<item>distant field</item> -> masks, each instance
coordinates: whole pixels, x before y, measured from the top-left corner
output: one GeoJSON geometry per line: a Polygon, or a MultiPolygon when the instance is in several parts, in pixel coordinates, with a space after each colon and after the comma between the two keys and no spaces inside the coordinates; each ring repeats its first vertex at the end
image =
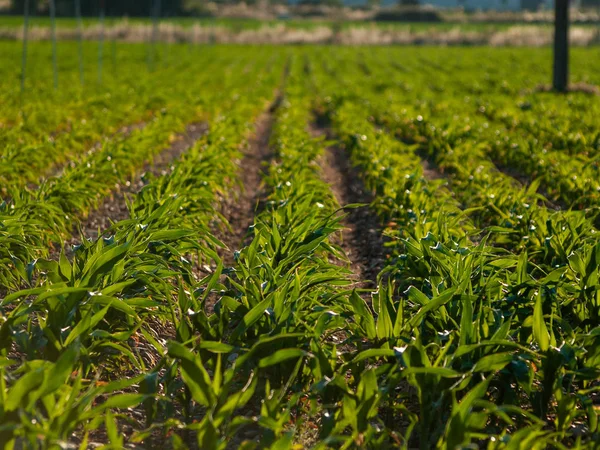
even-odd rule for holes
{"type": "MultiPolygon", "coordinates": [[[[212,19],[175,18],[160,20],[157,38],[162,41],[174,42],[256,44],[332,44],[355,45],[480,45],[503,46],[527,46],[538,47],[551,45],[553,33],[552,26],[547,24],[505,23],[415,23],[360,21],[346,21],[340,22],[318,19],[269,20],[265,21],[250,19],[212,19]]],[[[104,34],[106,39],[133,42],[145,42],[153,35],[151,20],[139,18],[126,19],[120,18],[106,18],[104,34]]],[[[571,45],[576,46],[587,46],[600,44],[600,27],[591,25],[572,25],[571,30],[571,45]]],[[[21,39],[23,35],[22,17],[0,17],[0,39],[21,39]]],[[[29,38],[33,40],[47,40],[51,38],[50,20],[46,17],[31,18],[29,38]]],[[[78,37],[76,19],[57,19],[57,35],[59,40],[72,40],[78,37]]],[[[83,22],[83,39],[96,41],[101,35],[98,19],[86,18],[83,22]]]]}

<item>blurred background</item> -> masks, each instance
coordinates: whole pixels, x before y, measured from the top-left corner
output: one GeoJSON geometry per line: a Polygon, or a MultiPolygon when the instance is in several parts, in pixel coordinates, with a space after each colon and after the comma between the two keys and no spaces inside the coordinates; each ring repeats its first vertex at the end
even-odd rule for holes
{"type": "MultiPolygon", "coordinates": [[[[83,39],[96,39],[99,33],[98,18],[104,11],[105,23],[103,33],[116,40],[138,42],[146,41],[154,18],[160,20],[158,39],[169,42],[220,43],[281,43],[388,44],[530,46],[544,46],[552,44],[553,0],[253,0],[241,1],[221,0],[210,1],[204,0],[80,0],[83,39]]],[[[19,39],[22,35],[24,10],[27,2],[30,15],[30,40],[50,39],[49,0],[0,0],[0,38],[19,39]]],[[[600,43],[600,0],[574,0],[570,2],[571,46],[586,46],[600,43]]],[[[57,35],[59,39],[74,39],[76,0],[55,0],[57,35]]]]}

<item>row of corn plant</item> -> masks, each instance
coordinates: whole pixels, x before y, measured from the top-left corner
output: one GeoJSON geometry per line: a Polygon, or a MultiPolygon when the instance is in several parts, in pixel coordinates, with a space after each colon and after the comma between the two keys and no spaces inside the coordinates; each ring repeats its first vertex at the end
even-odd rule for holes
{"type": "MultiPolygon", "coordinates": [[[[361,102],[345,104],[338,99],[332,114],[333,126],[343,139],[353,161],[361,168],[366,183],[377,194],[373,207],[388,224],[388,234],[397,237],[398,257],[384,270],[390,280],[382,283],[373,298],[372,309],[363,323],[364,334],[380,348],[364,350],[364,360],[383,367],[379,372],[379,400],[390,408],[386,413],[388,437],[407,447],[417,443],[423,448],[460,446],[483,440],[494,448],[522,444],[524,436],[536,436],[535,446],[578,444],[591,447],[597,436],[597,412],[593,407],[598,345],[594,337],[597,331],[597,295],[594,289],[586,295],[580,279],[598,279],[597,243],[583,240],[580,252],[571,253],[560,267],[538,266],[529,261],[527,251],[517,254],[489,245],[486,236],[476,245],[465,235],[439,232],[457,224],[457,214],[444,212],[447,200],[430,207],[436,198],[435,188],[422,202],[414,192],[424,192],[417,185],[396,194],[419,170],[395,170],[399,163],[389,163],[407,155],[382,132],[374,129],[361,102]],[[572,432],[573,424],[587,420],[585,439],[572,432]],[[422,230],[431,222],[444,226],[431,226],[426,235],[422,230]],[[393,205],[381,212],[381,203],[393,205]],[[571,358],[562,358],[567,347],[571,358]],[[394,425],[403,421],[407,424],[405,428],[394,425]],[[581,261],[577,269],[572,262],[581,261]],[[418,217],[417,225],[409,222],[418,217]]],[[[322,99],[321,105],[333,102],[334,95],[322,99]]]]}
{"type": "Polygon", "coordinates": [[[480,145],[475,145],[468,137],[470,127],[452,126],[441,126],[421,117],[406,120],[383,112],[382,106],[371,93],[356,101],[362,102],[382,125],[394,130],[400,139],[410,144],[415,152],[433,161],[437,168],[450,180],[455,197],[467,208],[471,208],[470,216],[478,227],[490,234],[494,242],[517,252],[526,251],[535,258],[535,262],[543,261],[552,266],[567,264],[567,255],[573,250],[598,239],[594,225],[598,212],[597,208],[571,212],[555,211],[545,205],[544,198],[536,192],[541,180],[537,180],[527,187],[522,187],[511,177],[497,170],[480,145]]]}
{"type": "MultiPolygon", "coordinates": [[[[84,91],[78,83],[62,85],[59,93],[48,87],[39,87],[27,104],[27,118],[18,118],[18,124],[0,129],[0,159],[2,163],[0,174],[3,197],[8,196],[12,189],[38,182],[41,175],[48,175],[57,170],[55,166],[82,158],[88,150],[101,147],[102,141],[120,137],[117,131],[125,126],[133,126],[151,120],[162,112],[170,110],[186,93],[184,87],[188,87],[197,75],[192,72],[170,69],[163,70],[150,77],[138,75],[138,61],[132,57],[122,66],[123,77],[99,88],[94,82],[84,91]],[[47,105],[48,99],[54,104],[61,104],[60,109],[47,105]],[[50,90],[44,94],[43,89],[50,90]]],[[[207,68],[213,64],[227,64],[212,55],[206,55],[206,59],[202,58],[193,66],[207,68]]],[[[126,47],[122,55],[136,55],[137,47],[126,47]]],[[[201,72],[207,82],[210,77],[210,72],[201,72]]],[[[199,86],[204,84],[205,80],[196,80],[199,86]]]]}
{"type": "MultiPolygon", "coordinates": [[[[460,344],[480,344],[494,334],[498,316],[485,319],[487,307],[506,318],[512,308],[502,308],[513,295],[527,296],[522,283],[531,282],[529,299],[519,303],[522,320],[530,320],[535,331],[527,333],[520,327],[505,326],[508,346],[517,343],[535,349],[540,336],[546,351],[529,370],[529,377],[544,363],[549,364],[553,358],[549,342],[545,341],[543,330],[554,337],[553,330],[545,328],[541,306],[548,301],[544,296],[559,286],[555,301],[565,305],[573,304],[568,291],[579,284],[582,271],[563,264],[557,272],[551,267],[544,267],[544,278],[536,273],[525,252],[521,256],[503,253],[484,242],[475,247],[467,240],[457,242],[433,231],[425,236],[419,229],[428,220],[421,217],[418,225],[406,225],[415,208],[426,216],[432,209],[424,202],[422,209],[410,202],[408,195],[415,191],[414,186],[401,197],[389,194],[405,184],[413,174],[394,170],[399,164],[389,164],[389,160],[407,158],[383,132],[375,132],[364,111],[360,122],[362,102],[350,106],[338,103],[333,109],[334,128],[343,136],[354,161],[361,167],[367,184],[376,192],[375,210],[384,200],[395,206],[399,218],[394,218],[391,234],[405,237],[399,243],[402,252],[391,269],[396,282],[401,282],[399,300],[393,297],[394,290],[383,283],[372,305],[376,313],[376,323],[393,313],[392,321],[398,338],[402,337],[401,326],[404,321],[407,326],[404,344],[416,340],[431,351],[418,350],[417,364],[436,367],[422,371],[429,376],[415,377],[408,381],[416,388],[420,409],[413,419],[420,430],[420,446],[427,448],[433,445],[446,445],[454,428],[452,408],[453,396],[474,383],[463,373],[453,373],[461,379],[459,384],[450,371],[445,376],[442,369],[462,367],[477,367],[482,371],[493,369],[480,363],[479,358],[487,357],[488,362],[495,359],[500,366],[497,370],[509,373],[515,352],[509,352],[511,361],[500,361],[501,345],[491,351],[474,355],[460,344]],[[449,413],[432,422],[433,408],[439,408],[441,402],[448,406],[449,413]],[[436,328],[431,315],[439,317],[438,336],[431,334],[436,328]],[[451,359],[456,351],[461,357],[461,366],[451,359]],[[381,292],[388,302],[382,315],[381,292]],[[458,304],[457,299],[463,296],[465,287],[469,295],[458,304]],[[475,332],[471,337],[466,334],[470,327],[475,332]],[[448,385],[439,384],[449,377],[448,385]],[[455,394],[448,386],[457,386],[455,394]],[[380,184],[388,187],[388,195],[380,184]]],[[[536,393],[526,388],[531,403],[527,405],[546,421],[549,397],[561,398],[568,392],[573,395],[574,390],[563,389],[562,378],[568,370],[564,366],[539,383],[547,387],[536,393]],[[544,398],[545,406],[536,405],[539,397],[544,398]]],[[[560,308],[554,318],[582,326],[583,335],[593,335],[593,320],[589,329],[585,317],[595,317],[595,293],[569,308],[560,308]]],[[[570,415],[587,414],[591,431],[596,429],[597,413],[588,407],[587,413],[583,412],[593,395],[585,389],[596,373],[579,385],[580,404],[573,404],[568,412],[562,410],[563,420],[570,415]]],[[[583,242],[582,250],[587,256],[588,266],[583,271],[583,276],[597,277],[595,242],[583,242]]],[[[482,431],[474,428],[469,439],[468,427],[463,429],[459,444],[467,442],[482,431]]],[[[582,335],[577,344],[582,351],[597,348],[582,335]]],[[[594,359],[583,358],[576,362],[583,371],[594,366],[594,359]]],[[[440,220],[445,224],[457,223],[451,215],[440,220]]],[[[482,415],[487,420],[492,412],[483,408],[482,415]]],[[[557,421],[553,421],[563,434],[566,429],[557,421]]],[[[534,422],[529,426],[540,429],[543,424],[534,422]]],[[[324,99],[325,104],[336,101],[330,96],[324,99]]],[[[524,406],[518,414],[529,414],[524,406]]],[[[550,433],[544,437],[553,441],[555,437],[550,433]]],[[[481,389],[480,398],[485,398],[486,391],[481,389]]],[[[463,411],[474,406],[464,404],[463,411]]],[[[571,259],[579,259],[578,254],[572,254],[571,259]]],[[[389,220],[389,215],[382,215],[382,219],[389,220]]],[[[504,424],[506,433],[511,425],[504,424]]]]}
{"type": "Polygon", "coordinates": [[[151,180],[130,204],[130,218],[117,223],[95,241],[84,241],[70,262],[63,253],[58,261],[37,261],[40,271],[36,287],[10,295],[0,304],[5,318],[0,326],[2,337],[2,380],[0,416],[0,441],[9,447],[53,448],[57,445],[79,444],[83,449],[100,433],[105,433],[105,443],[120,449],[125,440],[153,445],[165,441],[178,442],[178,436],[167,436],[173,429],[185,426],[177,409],[188,407],[181,402],[183,385],[176,362],[166,353],[165,338],[170,337],[175,341],[169,347],[177,348],[190,339],[183,326],[192,309],[185,307],[206,297],[218,279],[219,270],[205,280],[198,281],[198,266],[219,260],[215,249],[223,245],[210,233],[211,222],[218,222],[218,201],[235,183],[239,149],[251,126],[251,122],[272,92],[276,77],[270,76],[227,92],[231,99],[238,99],[233,109],[215,119],[209,132],[177,163],[169,174],[151,180]],[[206,295],[201,292],[201,286],[207,286],[206,295]],[[128,408],[139,414],[127,414],[128,408]],[[238,101],[243,94],[248,100],[238,101]]]}
{"type": "MultiPolygon", "coordinates": [[[[561,201],[568,206],[583,208],[597,205],[598,189],[598,161],[599,135],[594,119],[597,109],[597,103],[584,94],[571,94],[568,99],[535,92],[519,95],[518,100],[506,95],[511,90],[505,85],[490,85],[489,89],[475,89],[469,82],[469,78],[457,76],[466,70],[459,65],[453,71],[435,74],[435,84],[426,76],[409,78],[406,73],[393,73],[386,64],[381,64],[369,75],[377,90],[371,99],[379,104],[376,115],[408,139],[420,138],[448,141],[451,146],[458,144],[469,152],[482,153],[503,167],[507,167],[534,181],[550,199],[561,201]],[[457,88],[440,100],[441,94],[449,85],[457,88]],[[382,78],[390,80],[387,84],[381,82],[382,78]],[[420,96],[413,95],[416,88],[420,96]]],[[[473,78],[486,74],[488,80],[497,81],[499,74],[479,70],[473,78]]],[[[368,61],[376,61],[371,57],[368,61]]]]}
{"type": "MultiPolygon", "coordinates": [[[[222,285],[213,287],[218,295],[213,314],[201,320],[190,317],[186,319],[189,341],[183,345],[170,344],[169,353],[178,358],[187,391],[186,396],[194,408],[189,413],[198,415],[197,434],[198,447],[209,449],[225,448],[236,443],[244,448],[293,448],[294,444],[310,446],[322,442],[349,439],[345,429],[354,425],[343,402],[352,402],[355,386],[341,376],[332,381],[340,362],[340,345],[344,342],[352,301],[360,305],[363,300],[349,289],[350,279],[341,250],[333,242],[333,236],[341,229],[338,205],[329,186],[322,181],[318,162],[324,153],[325,143],[308,132],[307,127],[311,120],[311,101],[301,62],[296,58],[292,65],[272,132],[271,145],[274,155],[264,178],[268,194],[252,225],[250,242],[235,254],[235,265],[222,269],[227,275],[222,285]]],[[[360,432],[357,424],[349,433],[354,436],[360,432]]],[[[195,304],[193,311],[206,309],[203,304],[195,304]]]]}
{"type": "MultiPolygon", "coordinates": [[[[185,130],[185,122],[209,119],[219,113],[222,103],[220,91],[199,97],[195,91],[191,91],[186,101],[181,101],[145,127],[132,133],[126,140],[112,142],[100,150],[89,155],[76,164],[67,168],[60,177],[49,179],[33,192],[26,189],[13,192],[11,200],[2,204],[2,233],[4,238],[0,242],[0,254],[5,264],[4,269],[0,275],[2,286],[14,287],[29,280],[30,264],[35,258],[46,255],[52,243],[59,243],[72,232],[81,217],[98,205],[101,200],[112,192],[115,186],[125,182],[141,169],[146,161],[150,160],[171,143],[176,132],[185,130]]],[[[246,83],[246,78],[238,75],[234,66],[225,65],[218,77],[213,77],[214,83],[222,83],[232,90],[246,83]]]]}

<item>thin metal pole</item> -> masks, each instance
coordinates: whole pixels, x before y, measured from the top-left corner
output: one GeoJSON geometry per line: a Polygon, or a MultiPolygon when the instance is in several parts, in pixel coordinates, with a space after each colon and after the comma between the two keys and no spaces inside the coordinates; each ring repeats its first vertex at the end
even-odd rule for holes
{"type": "Polygon", "coordinates": [[[79,71],[80,75],[80,81],[83,86],[84,83],[84,75],[83,52],[82,20],[81,11],[81,0],[75,0],[75,9],[77,20],[78,44],[79,71]]]}
{"type": "Polygon", "coordinates": [[[159,20],[161,8],[161,0],[154,0],[153,23],[153,29],[152,36],[151,49],[152,59],[151,70],[154,70],[154,61],[156,54],[156,43],[158,39],[159,27],[159,20]]]}
{"type": "Polygon", "coordinates": [[[171,29],[169,25],[169,19],[170,17],[168,11],[165,16],[166,21],[167,25],[167,29],[166,44],[164,41],[161,47],[163,47],[163,65],[168,67],[170,59],[171,40],[170,42],[171,33],[171,29]]]}
{"type": "Polygon", "coordinates": [[[116,76],[117,70],[117,44],[116,37],[113,37],[112,42],[112,58],[113,72],[116,76]]]}
{"type": "Polygon", "coordinates": [[[57,55],[57,49],[56,26],[56,13],[55,0],[50,0],[49,5],[51,20],[52,47],[53,72],[54,78],[54,88],[58,90],[58,78],[57,55]]]}
{"type": "Polygon", "coordinates": [[[22,109],[25,86],[26,75],[27,61],[28,40],[29,20],[29,0],[25,0],[24,7],[24,29],[22,53],[22,59],[21,82],[21,90],[20,94],[21,100],[21,107],[22,109]]]}
{"type": "Polygon", "coordinates": [[[569,53],[569,0],[555,0],[555,24],[554,47],[554,56],[553,87],[556,92],[566,92],[568,88],[568,75],[569,53]]]}
{"type": "Polygon", "coordinates": [[[98,59],[98,83],[102,84],[103,66],[103,55],[104,33],[105,6],[105,0],[100,0],[100,34],[99,38],[98,59]]]}
{"type": "MultiPolygon", "coordinates": [[[[146,57],[147,67],[148,71],[152,71],[152,55],[151,51],[152,31],[148,30],[147,51],[147,59],[146,57]]],[[[153,5],[152,0],[149,0],[151,5],[150,10],[150,15],[151,21],[153,18],[153,13],[154,9],[153,5]]]]}

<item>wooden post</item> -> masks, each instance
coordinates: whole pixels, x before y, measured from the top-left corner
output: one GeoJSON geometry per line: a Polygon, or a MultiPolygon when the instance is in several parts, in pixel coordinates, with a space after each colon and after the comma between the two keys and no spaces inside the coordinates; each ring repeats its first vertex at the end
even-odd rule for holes
{"type": "Polygon", "coordinates": [[[83,46],[82,39],[83,41],[82,30],[81,3],[81,0],[75,0],[75,11],[77,19],[78,46],[79,71],[80,75],[80,81],[83,86],[84,83],[84,77],[83,54],[83,46]]]}
{"type": "Polygon", "coordinates": [[[569,0],[555,0],[555,25],[554,48],[554,62],[553,89],[558,92],[566,92],[568,88],[569,40],[568,34],[569,32],[569,0]]]}
{"type": "Polygon", "coordinates": [[[58,78],[57,55],[57,49],[56,26],[56,11],[55,0],[50,0],[49,5],[51,20],[52,57],[53,65],[54,88],[58,90],[58,78]]]}

